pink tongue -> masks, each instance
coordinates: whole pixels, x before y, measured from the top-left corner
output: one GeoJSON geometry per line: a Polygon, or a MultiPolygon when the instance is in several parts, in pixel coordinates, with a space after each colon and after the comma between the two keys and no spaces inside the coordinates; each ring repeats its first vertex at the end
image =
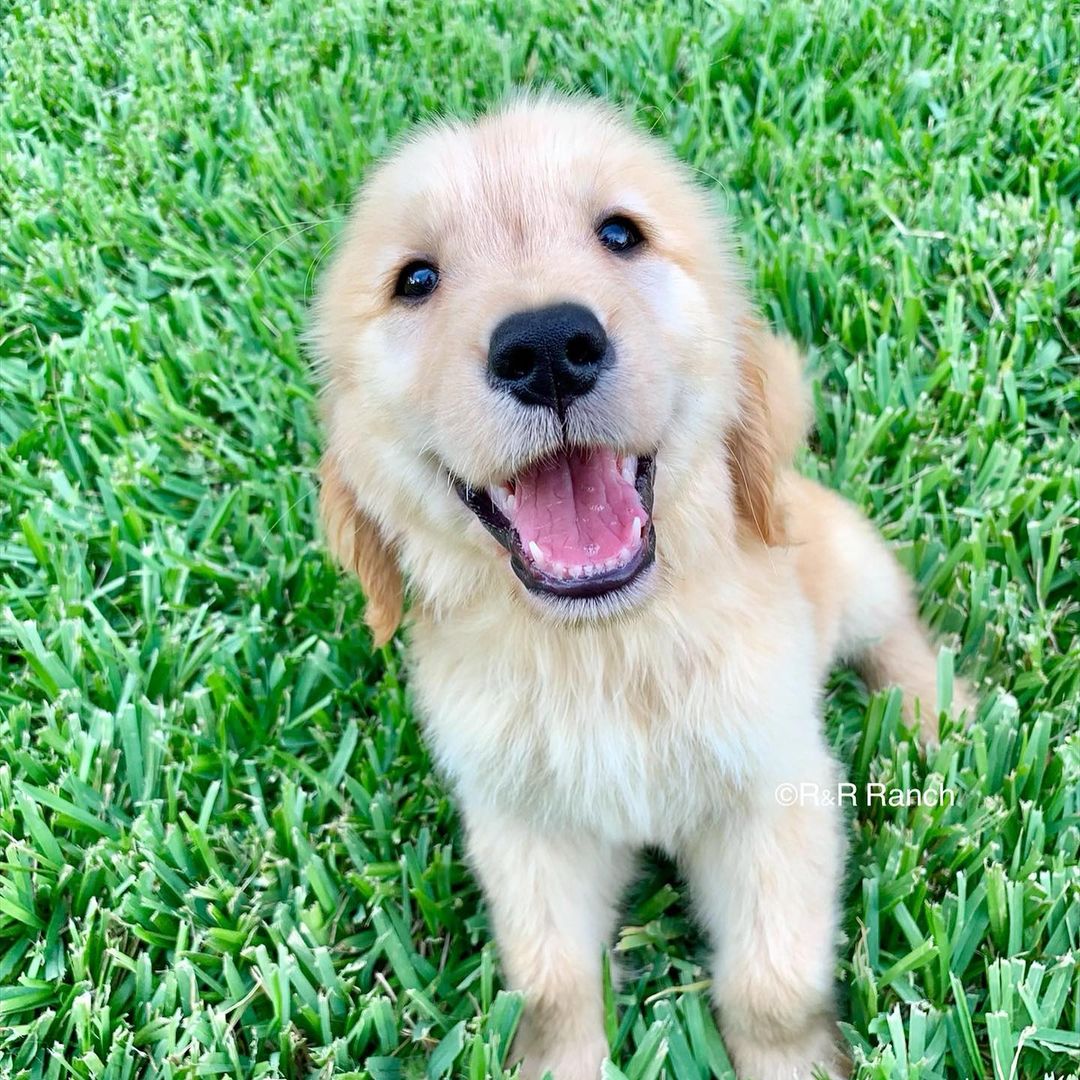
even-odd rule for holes
{"type": "Polygon", "coordinates": [[[541,464],[515,479],[513,522],[525,552],[531,553],[530,544],[537,544],[546,562],[558,562],[568,566],[589,566],[620,555],[626,548],[633,552],[639,544],[640,532],[635,526],[635,517],[641,525],[647,517],[634,486],[622,476],[613,450],[606,449],[574,450],[541,464]]]}

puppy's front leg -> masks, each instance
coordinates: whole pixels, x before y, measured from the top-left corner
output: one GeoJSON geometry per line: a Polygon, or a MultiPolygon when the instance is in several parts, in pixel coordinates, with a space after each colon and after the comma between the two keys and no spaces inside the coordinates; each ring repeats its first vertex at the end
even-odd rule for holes
{"type": "Polygon", "coordinates": [[[538,1078],[549,1068],[556,1080],[596,1080],[608,1048],[603,1026],[601,973],[602,951],[613,931],[617,901],[630,872],[631,852],[586,835],[542,831],[504,818],[466,810],[469,852],[486,896],[507,983],[525,994],[525,1014],[514,1045],[514,1057],[523,1058],[523,1077],[538,1078]]]}
{"type": "Polygon", "coordinates": [[[772,791],[760,793],[755,805],[718,828],[701,833],[681,855],[694,899],[715,947],[713,990],[724,1038],[741,1080],[810,1080],[817,1066],[835,1078],[849,1075],[837,1045],[837,1033],[833,1018],[833,969],[842,860],[841,817],[836,806],[804,804],[783,807],[772,791]]]}

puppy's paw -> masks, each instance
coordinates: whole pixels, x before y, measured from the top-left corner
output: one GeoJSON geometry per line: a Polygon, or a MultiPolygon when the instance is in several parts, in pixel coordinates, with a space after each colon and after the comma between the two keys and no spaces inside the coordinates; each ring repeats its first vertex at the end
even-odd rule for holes
{"type": "MultiPolygon", "coordinates": [[[[944,709],[933,710],[925,704],[922,698],[916,699],[905,691],[903,709],[905,720],[910,723],[918,721],[920,741],[925,749],[932,750],[940,744],[939,722],[944,709]]],[[[968,679],[956,675],[953,682],[951,705],[947,711],[955,726],[966,728],[974,722],[978,711],[978,695],[974,686],[968,679]]],[[[936,688],[933,697],[928,697],[924,700],[937,701],[936,688]]]]}
{"type": "Polygon", "coordinates": [[[539,1080],[548,1072],[556,1080],[599,1080],[602,1063],[609,1052],[606,1039],[599,1037],[571,1043],[542,1046],[534,1044],[522,1048],[520,1080],[539,1080]]]}
{"type": "Polygon", "coordinates": [[[851,1075],[851,1063],[837,1046],[835,1028],[829,1025],[809,1033],[804,1037],[790,1041],[754,1041],[730,1038],[726,1040],[734,1062],[739,1080],[815,1080],[820,1076],[826,1076],[833,1080],[847,1080],[851,1075]]]}
{"type": "Polygon", "coordinates": [[[951,715],[966,726],[971,724],[975,719],[978,709],[978,696],[975,686],[968,679],[957,676],[954,680],[952,701],[950,711],[951,715]]]}

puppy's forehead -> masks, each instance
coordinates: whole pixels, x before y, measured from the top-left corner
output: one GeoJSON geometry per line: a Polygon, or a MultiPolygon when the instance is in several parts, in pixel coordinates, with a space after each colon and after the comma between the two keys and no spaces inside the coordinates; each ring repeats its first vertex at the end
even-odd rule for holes
{"type": "Polygon", "coordinates": [[[380,184],[395,191],[395,217],[415,248],[450,242],[470,246],[530,246],[577,232],[603,212],[617,210],[649,216],[655,199],[654,193],[664,173],[671,184],[672,164],[652,142],[629,127],[617,114],[598,105],[566,103],[523,103],[470,124],[433,127],[414,139],[388,164],[380,184]]]}

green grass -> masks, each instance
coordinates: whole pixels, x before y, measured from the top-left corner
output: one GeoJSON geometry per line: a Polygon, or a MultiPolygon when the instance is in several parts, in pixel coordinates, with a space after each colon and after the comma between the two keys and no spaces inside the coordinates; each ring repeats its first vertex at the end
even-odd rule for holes
{"type": "MultiPolygon", "coordinates": [[[[554,80],[624,101],[728,200],[763,309],[812,348],[819,432],[804,465],[868,509],[917,577],[923,610],[964,670],[986,688],[978,724],[924,758],[900,722],[895,694],[869,699],[851,676],[837,675],[828,698],[829,732],[852,777],[920,786],[936,773],[958,794],[951,808],[865,808],[853,817],[838,993],[861,1078],[1075,1076],[1080,1065],[1080,397],[1080,8],[1074,0],[862,0],[749,6],[747,15],[690,0],[615,9],[561,0],[527,14],[508,0],[439,2],[4,3],[0,156],[0,854],[0,1077],[497,1076],[521,1005],[501,988],[483,905],[463,863],[454,810],[417,737],[398,646],[370,654],[357,587],[329,565],[316,534],[313,472],[319,444],[310,374],[300,343],[313,277],[366,165],[417,115],[486,104],[514,83],[554,80]]],[[[632,977],[608,1002],[617,1078],[695,1080],[730,1075],[708,1007],[703,951],[670,867],[650,861],[634,891],[617,947],[632,977]]]]}

